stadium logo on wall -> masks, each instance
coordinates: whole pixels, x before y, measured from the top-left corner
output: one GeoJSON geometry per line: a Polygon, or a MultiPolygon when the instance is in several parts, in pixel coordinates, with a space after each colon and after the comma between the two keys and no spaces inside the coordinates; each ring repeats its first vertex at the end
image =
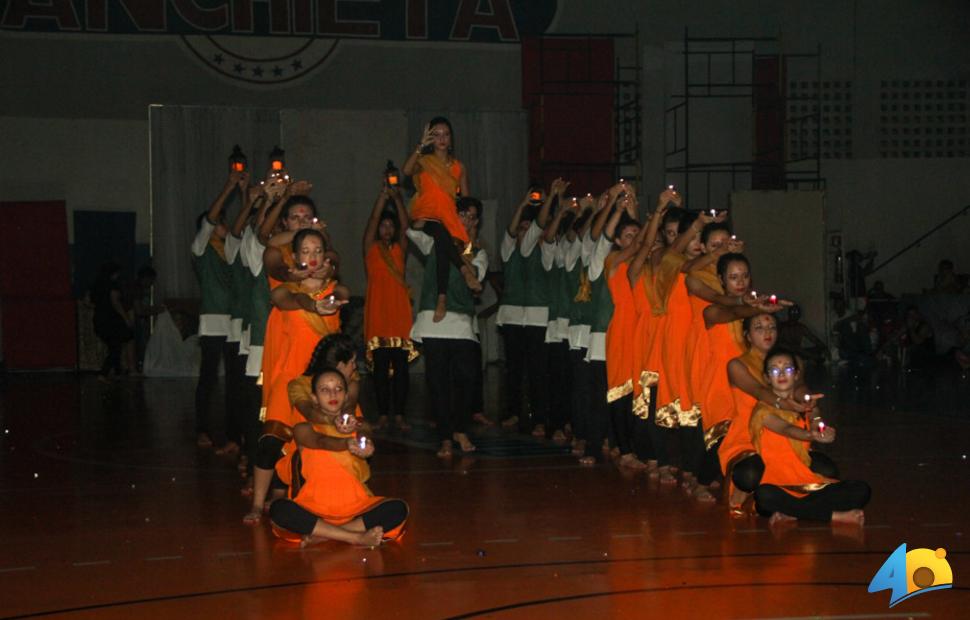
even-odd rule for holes
{"type": "Polygon", "coordinates": [[[904,542],[888,558],[879,569],[869,584],[868,593],[891,589],[890,608],[907,599],[933,591],[952,588],[953,582],[952,570],[946,559],[946,550],[942,548],[935,549],[919,548],[908,552],[904,542]]]}
{"type": "Polygon", "coordinates": [[[555,22],[559,0],[389,0],[273,0],[267,3],[248,0],[108,0],[0,0],[0,27],[2,31],[76,36],[89,34],[179,36],[191,54],[209,68],[228,78],[256,85],[280,84],[304,77],[323,65],[334,53],[341,39],[375,40],[404,42],[419,41],[495,43],[519,43],[525,37],[543,34],[555,22]]]}
{"type": "Polygon", "coordinates": [[[181,39],[191,54],[208,67],[226,77],[253,85],[269,85],[291,82],[306,76],[326,63],[338,47],[339,39],[246,37],[198,35],[190,36],[183,35],[181,39]]]}

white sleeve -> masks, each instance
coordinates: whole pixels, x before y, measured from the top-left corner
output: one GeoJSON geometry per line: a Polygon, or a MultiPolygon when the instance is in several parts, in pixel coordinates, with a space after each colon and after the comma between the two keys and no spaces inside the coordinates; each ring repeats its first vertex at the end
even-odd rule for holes
{"type": "Polygon", "coordinates": [[[564,267],[565,263],[568,241],[566,238],[562,238],[556,243],[555,261],[555,265],[560,268],[564,267]]]}
{"type": "Polygon", "coordinates": [[[500,249],[501,256],[503,263],[508,261],[511,257],[515,249],[515,238],[510,235],[506,229],[504,233],[500,249]]]}
{"type": "Polygon", "coordinates": [[[557,243],[548,243],[543,240],[540,244],[541,258],[543,269],[546,271],[550,271],[553,267],[556,261],[556,256],[558,249],[557,243]]]}
{"type": "Polygon", "coordinates": [[[529,257],[534,250],[537,244],[544,233],[543,229],[534,221],[533,221],[524,235],[520,250],[523,257],[529,257]]]}
{"type": "Polygon", "coordinates": [[[488,257],[486,251],[480,249],[472,261],[472,265],[476,268],[478,281],[484,280],[488,270],[488,257]]]}
{"type": "Polygon", "coordinates": [[[225,241],[224,247],[227,264],[233,264],[240,253],[241,239],[230,233],[226,238],[225,241]]]}
{"type": "Polygon", "coordinates": [[[212,234],[215,229],[215,225],[208,221],[208,217],[203,217],[202,223],[192,243],[191,248],[192,254],[200,258],[204,253],[206,248],[209,243],[212,234]]]}
{"type": "Polygon", "coordinates": [[[247,260],[249,268],[254,277],[260,276],[264,270],[264,264],[263,257],[266,247],[261,243],[257,234],[253,233],[248,247],[247,260]]]}
{"type": "Polygon", "coordinates": [[[420,230],[409,227],[405,233],[419,251],[424,255],[430,255],[434,242],[433,238],[420,230]]]}
{"type": "Polygon", "coordinates": [[[242,265],[248,268],[249,266],[249,249],[252,239],[252,228],[249,226],[245,226],[240,243],[239,256],[242,265]]]}
{"type": "Polygon", "coordinates": [[[591,256],[589,266],[589,278],[591,282],[597,280],[603,271],[605,260],[608,256],[612,248],[612,242],[603,234],[596,243],[591,256]]]}
{"type": "Polygon", "coordinates": [[[583,242],[578,238],[569,243],[569,244],[565,251],[564,262],[564,266],[569,269],[572,269],[576,262],[580,258],[583,247],[583,242]]]}
{"type": "Polygon", "coordinates": [[[595,245],[591,237],[591,233],[588,229],[584,234],[581,241],[581,251],[580,256],[584,263],[588,265],[595,245]]]}

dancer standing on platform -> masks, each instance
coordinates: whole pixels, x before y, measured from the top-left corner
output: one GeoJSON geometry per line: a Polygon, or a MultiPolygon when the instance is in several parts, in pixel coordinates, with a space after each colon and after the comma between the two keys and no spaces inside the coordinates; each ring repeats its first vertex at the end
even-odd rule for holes
{"type": "MultiPolygon", "coordinates": [[[[770,517],[772,525],[780,521],[799,519],[840,522],[862,525],[864,521],[863,509],[872,494],[869,485],[860,481],[839,481],[816,473],[811,466],[813,460],[808,451],[811,442],[830,443],[835,440],[835,429],[827,426],[811,425],[806,416],[759,402],[751,414],[749,428],[753,445],[764,462],[765,469],[761,481],[755,492],[757,510],[761,515],[770,517]]],[[[763,373],[777,400],[792,398],[800,373],[800,364],[796,355],[784,349],[776,348],[765,355],[763,373]]]]}
{"type": "MultiPolygon", "coordinates": [[[[230,311],[232,288],[232,274],[225,255],[225,241],[228,231],[224,221],[224,205],[235,190],[247,191],[248,175],[243,172],[231,171],[219,194],[206,212],[200,215],[197,221],[197,232],[191,246],[193,265],[199,282],[201,297],[199,324],[199,341],[202,354],[195,398],[197,445],[204,448],[212,447],[210,423],[211,402],[218,380],[218,371],[221,358],[226,369],[233,368],[233,350],[227,343],[230,331],[230,311]]],[[[234,393],[226,388],[224,405],[227,413],[232,409],[234,393]]]]}
{"type": "MultiPolygon", "coordinates": [[[[507,416],[501,424],[506,427],[516,427],[537,437],[545,437],[548,412],[548,385],[546,349],[544,345],[549,313],[549,287],[542,264],[541,251],[535,251],[543,233],[542,226],[536,222],[538,205],[532,195],[536,188],[531,188],[517,207],[503,237],[500,251],[503,264],[503,289],[495,324],[501,329],[505,349],[507,416]],[[522,411],[522,383],[527,381],[532,417],[528,420],[522,411]]],[[[558,199],[567,185],[562,179],[555,179],[542,204],[541,211],[547,215],[553,201],[558,199]]]]}
{"type": "Polygon", "coordinates": [[[289,459],[289,499],[278,500],[271,505],[270,516],[281,537],[288,538],[287,533],[297,534],[303,547],[330,539],[366,546],[376,546],[384,540],[393,540],[402,534],[409,511],[407,504],[401,500],[376,497],[359,478],[354,461],[372,456],[374,450],[373,441],[354,437],[336,438],[345,443],[346,451],[333,450],[333,431],[346,436],[347,430],[339,421],[346,397],[347,385],[344,375],[336,369],[330,369],[313,376],[314,398],[320,410],[310,421],[298,424],[292,431],[298,450],[289,459]]]}
{"type": "MultiPolygon", "coordinates": [[[[422,231],[423,222],[415,222],[406,233],[419,252],[427,257],[417,313],[411,335],[413,340],[422,343],[429,400],[437,421],[437,430],[441,443],[438,456],[443,458],[453,456],[453,442],[457,442],[463,452],[470,453],[476,449],[467,436],[473,396],[470,392],[479,364],[474,302],[470,290],[457,270],[450,267],[444,317],[436,318],[438,300],[437,273],[437,256],[434,251],[434,239],[422,231]]],[[[457,205],[457,213],[472,244],[462,259],[468,267],[475,270],[478,278],[484,278],[488,268],[488,257],[484,250],[477,246],[477,235],[482,209],[480,200],[464,196],[457,205]]]]}
{"type": "Polygon", "coordinates": [[[368,356],[373,364],[373,378],[379,411],[378,428],[386,426],[393,409],[394,423],[401,430],[409,430],[405,415],[409,383],[408,365],[417,355],[410,337],[412,318],[410,294],[405,278],[405,267],[408,241],[404,233],[408,227],[408,217],[398,189],[385,184],[376,200],[363,237],[363,253],[367,279],[364,313],[364,337],[368,356]],[[387,208],[389,202],[394,206],[387,208]]]}
{"type": "Polygon", "coordinates": [[[476,293],[482,290],[481,282],[474,272],[462,259],[457,244],[465,251],[468,247],[470,239],[455,211],[455,201],[460,196],[469,196],[466,170],[460,161],[453,157],[453,131],[450,123],[445,117],[435,117],[427,124],[420,143],[407,159],[403,167],[404,174],[412,176],[417,192],[410,203],[411,221],[424,220],[423,232],[434,240],[437,294],[433,317],[433,321],[442,321],[447,311],[446,300],[449,283],[449,266],[458,269],[468,287],[476,293]]]}
{"type": "Polygon", "coordinates": [[[320,338],[340,330],[339,308],[349,300],[349,291],[333,279],[335,256],[325,255],[323,235],[314,229],[303,229],[294,236],[291,250],[301,270],[316,274],[305,278],[299,283],[287,282],[271,290],[271,299],[280,318],[279,334],[281,338],[275,366],[264,373],[265,424],[258,444],[252,509],[243,520],[248,523],[258,522],[261,516],[274,465],[280,459],[282,446],[292,438],[292,427],[302,420],[289,403],[288,382],[303,373],[320,338]]]}

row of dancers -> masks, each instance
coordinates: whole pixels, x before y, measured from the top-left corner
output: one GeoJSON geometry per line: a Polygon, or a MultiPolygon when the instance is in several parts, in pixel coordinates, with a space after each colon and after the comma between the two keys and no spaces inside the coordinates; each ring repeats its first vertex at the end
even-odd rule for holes
{"type": "MultiPolygon", "coordinates": [[[[574,452],[585,466],[612,457],[620,466],[645,470],[665,484],[681,481],[698,501],[711,502],[722,477],[733,487],[728,505],[738,511],[753,494],[758,511],[775,519],[802,518],[859,522],[870,491],[864,483],[838,480],[837,467],[809,444],[833,442],[836,430],[826,426],[802,377],[800,357],[777,347],[774,314],[789,303],[751,291],[751,267],[721,214],[689,214],[673,187],[664,190],[650,219],[641,226],[634,187],[623,181],[597,196],[567,197],[568,183],[557,179],[548,192],[533,187],[517,208],[500,245],[503,270],[497,322],[505,340],[507,426],[560,440],[572,435],[574,452]],[[523,410],[523,386],[531,407],[523,410]]],[[[196,401],[199,445],[212,445],[207,420],[220,357],[226,366],[227,454],[245,447],[242,469],[252,472],[250,523],[259,522],[267,510],[279,535],[309,543],[325,538],[370,543],[399,536],[408,516],[405,502],[372,496],[366,485],[374,431],[361,415],[354,343],[340,331],[339,311],[351,294],[339,281],[339,257],[309,195],[312,187],[277,170],[253,186],[245,172],[234,171],[201,221],[192,249],[203,295],[199,334],[203,355],[196,401]],[[224,205],[237,188],[244,204],[231,229],[224,222],[224,205]]],[[[407,208],[401,190],[386,176],[364,234],[362,248],[367,274],[364,332],[383,424],[392,411],[395,424],[406,429],[407,365],[421,349],[442,457],[476,449],[468,434],[481,381],[475,298],[487,273],[488,257],[478,238],[482,203],[470,196],[464,165],[453,157],[451,124],[434,118],[402,169],[417,189],[407,208]],[[404,275],[409,243],[425,260],[422,288],[412,304],[404,275]]]]}

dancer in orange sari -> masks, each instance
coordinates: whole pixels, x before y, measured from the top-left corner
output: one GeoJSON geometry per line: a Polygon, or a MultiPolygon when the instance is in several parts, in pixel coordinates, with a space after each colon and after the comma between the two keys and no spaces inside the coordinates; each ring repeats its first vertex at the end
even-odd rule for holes
{"type": "Polygon", "coordinates": [[[462,163],[453,157],[453,132],[450,122],[442,117],[435,117],[426,127],[422,139],[415,151],[410,154],[403,167],[403,173],[412,177],[417,191],[410,204],[412,221],[426,220],[422,230],[435,240],[437,299],[433,319],[436,323],[442,321],[447,311],[446,304],[449,266],[453,266],[460,271],[467,286],[474,292],[479,292],[483,289],[474,271],[462,259],[456,243],[465,251],[470,245],[470,238],[456,212],[456,197],[469,195],[466,171],[462,163]]]}
{"type": "MultiPolygon", "coordinates": [[[[835,428],[816,425],[812,428],[804,415],[791,412],[759,402],[751,415],[749,426],[752,443],[764,462],[765,467],[760,486],[754,491],[758,513],[770,517],[772,525],[780,521],[799,519],[839,522],[862,525],[864,521],[863,507],[868,503],[871,493],[869,485],[860,481],[839,481],[815,472],[809,450],[810,442],[831,443],[835,438],[835,428]]],[[[799,379],[800,365],[796,354],[783,349],[777,348],[766,354],[763,369],[764,380],[770,384],[776,400],[792,398],[799,379]]]]}
{"type": "Polygon", "coordinates": [[[312,229],[304,229],[293,238],[292,248],[298,262],[306,270],[327,274],[325,279],[310,277],[299,283],[288,282],[277,287],[271,292],[273,304],[281,311],[281,348],[274,367],[264,373],[264,392],[267,396],[263,432],[258,444],[252,509],[243,519],[248,523],[258,522],[262,513],[274,465],[280,459],[282,446],[292,437],[292,427],[303,419],[290,404],[287,390],[289,381],[300,375],[306,368],[317,342],[325,335],[339,331],[339,307],[347,303],[349,291],[330,277],[333,273],[332,260],[324,256],[324,240],[320,233],[312,229]],[[319,272],[320,266],[330,263],[330,267],[319,272]]]}
{"type": "Polygon", "coordinates": [[[403,431],[410,428],[405,419],[405,410],[409,385],[409,363],[418,356],[410,336],[412,325],[412,310],[409,290],[405,278],[408,240],[404,233],[408,226],[408,217],[398,189],[385,184],[375,203],[363,237],[363,252],[367,278],[364,312],[364,336],[369,360],[373,362],[373,377],[379,412],[377,425],[379,429],[387,425],[393,407],[395,425],[403,431]],[[387,209],[389,201],[393,203],[393,209],[387,209]]]}
{"type": "Polygon", "coordinates": [[[331,450],[333,435],[348,435],[353,430],[341,420],[347,389],[346,379],[340,371],[331,368],[312,377],[315,399],[320,411],[312,420],[298,424],[292,432],[298,449],[288,461],[290,466],[283,474],[289,481],[289,498],[276,501],[271,506],[270,515],[276,532],[286,540],[296,535],[305,546],[331,539],[366,546],[376,546],[384,540],[396,540],[403,532],[408,514],[408,505],[401,500],[376,497],[359,478],[356,460],[369,457],[374,451],[373,442],[366,438],[345,437],[346,452],[331,450]]]}

